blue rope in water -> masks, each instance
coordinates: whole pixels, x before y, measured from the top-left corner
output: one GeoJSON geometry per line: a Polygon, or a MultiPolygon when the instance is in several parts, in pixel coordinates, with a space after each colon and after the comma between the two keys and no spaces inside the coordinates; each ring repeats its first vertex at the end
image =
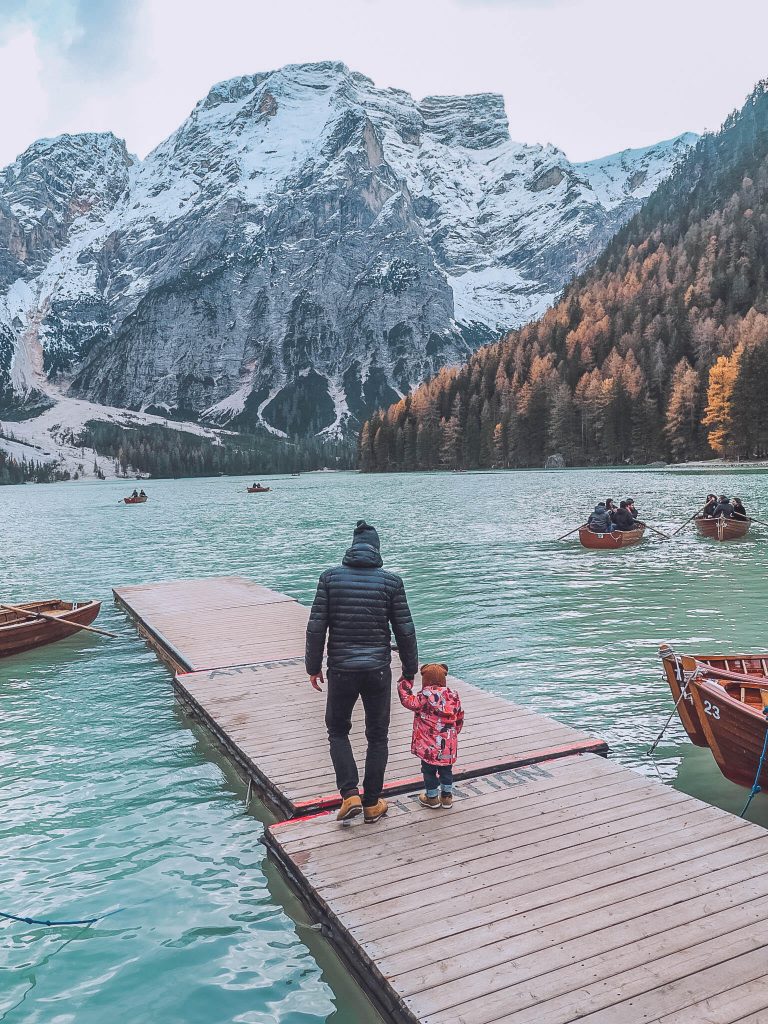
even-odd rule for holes
{"type": "Polygon", "coordinates": [[[72,920],[45,920],[22,916],[19,916],[0,911],[0,917],[10,920],[33,925],[42,925],[50,927],[59,926],[90,925],[120,912],[125,908],[118,908],[118,909],[96,917],[88,919],[72,920]]]}
{"type": "Polygon", "coordinates": [[[743,809],[740,815],[743,818],[749,807],[754,796],[761,791],[759,780],[768,749],[768,708],[764,708],[763,713],[766,718],[766,730],[764,742],[755,777],[749,796],[743,809]]]}

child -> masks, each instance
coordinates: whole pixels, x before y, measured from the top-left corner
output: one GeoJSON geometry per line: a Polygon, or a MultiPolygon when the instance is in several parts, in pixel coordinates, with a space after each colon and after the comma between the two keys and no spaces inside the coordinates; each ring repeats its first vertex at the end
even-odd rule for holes
{"type": "Polygon", "coordinates": [[[401,679],[398,684],[398,695],[403,706],[415,713],[411,751],[420,758],[426,792],[418,797],[422,806],[430,808],[452,807],[453,775],[452,767],[457,757],[457,739],[463,725],[464,715],[459,695],[448,687],[446,679],[448,666],[444,664],[426,664],[421,667],[422,689],[418,694],[413,694],[413,681],[401,679]]]}

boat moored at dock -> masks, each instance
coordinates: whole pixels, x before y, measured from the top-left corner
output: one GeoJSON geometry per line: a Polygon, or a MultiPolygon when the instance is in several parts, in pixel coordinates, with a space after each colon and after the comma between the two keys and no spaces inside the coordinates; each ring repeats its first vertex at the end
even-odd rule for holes
{"type": "Polygon", "coordinates": [[[52,599],[16,605],[16,610],[0,608],[0,657],[10,656],[60,640],[79,632],[81,627],[90,625],[98,615],[101,605],[99,601],[75,603],[52,599]]]}

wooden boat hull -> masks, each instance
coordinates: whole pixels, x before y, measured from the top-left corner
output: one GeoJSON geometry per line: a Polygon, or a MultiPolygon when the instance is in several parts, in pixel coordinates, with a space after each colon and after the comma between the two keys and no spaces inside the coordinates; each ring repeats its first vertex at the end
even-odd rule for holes
{"type": "Polygon", "coordinates": [[[127,497],[123,499],[123,500],[126,505],[139,504],[144,503],[148,500],[148,496],[140,496],[135,498],[133,497],[127,497]]]}
{"type": "Polygon", "coordinates": [[[695,519],[694,522],[698,531],[701,536],[720,541],[737,539],[745,536],[748,532],[752,520],[738,520],[721,517],[714,519],[695,519]]]}
{"type": "Polygon", "coordinates": [[[248,493],[267,493],[271,491],[271,488],[267,487],[268,488],[256,488],[248,487],[247,490],[248,493]]]}
{"type": "Polygon", "coordinates": [[[686,682],[686,672],[683,666],[683,658],[677,655],[669,647],[663,646],[660,652],[665,675],[673,697],[679,718],[691,742],[698,746],[707,747],[708,743],[693,703],[693,699],[687,688],[685,696],[681,696],[683,687],[686,682]]]}
{"type": "MultiPolygon", "coordinates": [[[[729,689],[722,685],[723,677],[718,677],[717,670],[711,670],[712,675],[705,669],[704,673],[692,677],[689,686],[695,709],[710,748],[721,772],[726,778],[738,785],[749,788],[753,784],[763,748],[768,721],[760,706],[742,701],[731,689],[742,680],[741,693],[746,689],[759,691],[758,679],[750,676],[737,676],[728,680],[729,689]]],[[[768,757],[758,780],[761,787],[768,787],[768,757]]]]}
{"type": "Polygon", "coordinates": [[[578,534],[580,543],[586,548],[590,549],[611,550],[638,544],[642,539],[646,528],[643,526],[631,531],[618,531],[602,534],[593,532],[585,527],[580,529],[578,534]]]}
{"type": "Polygon", "coordinates": [[[697,665],[711,668],[713,680],[719,678],[725,682],[732,676],[747,675],[768,680],[768,654],[698,655],[677,655],[670,646],[665,644],[659,649],[666,678],[681,722],[691,742],[698,746],[707,747],[709,743],[690,689],[681,700],[682,687],[687,679],[695,672],[697,665]]]}
{"type": "Polygon", "coordinates": [[[44,618],[35,619],[27,618],[17,614],[0,610],[0,657],[10,656],[72,636],[79,631],[66,624],[71,622],[89,626],[98,615],[101,605],[100,601],[90,601],[74,606],[68,602],[51,600],[28,603],[18,606],[30,611],[40,611],[55,615],[60,621],[56,623],[44,618]]]}

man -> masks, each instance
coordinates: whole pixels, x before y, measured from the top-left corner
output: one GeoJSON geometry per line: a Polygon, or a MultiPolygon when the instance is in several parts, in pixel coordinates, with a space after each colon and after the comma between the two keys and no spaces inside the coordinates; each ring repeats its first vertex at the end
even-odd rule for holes
{"type": "Polygon", "coordinates": [[[706,503],[702,510],[701,515],[704,518],[712,518],[714,514],[714,510],[718,503],[718,499],[716,495],[711,493],[707,495],[706,503]]]}
{"type": "Polygon", "coordinates": [[[715,507],[712,514],[713,519],[722,517],[727,518],[731,518],[733,513],[733,508],[728,497],[722,494],[719,498],[718,503],[715,507]]]}
{"type": "Polygon", "coordinates": [[[629,497],[626,501],[626,506],[632,516],[633,520],[637,521],[639,517],[638,513],[635,507],[634,499],[629,497]]]}
{"type": "Polygon", "coordinates": [[[622,500],[614,515],[614,522],[617,529],[623,531],[634,530],[638,526],[629,509],[627,501],[622,500]]]}
{"type": "Polygon", "coordinates": [[[592,532],[601,534],[613,532],[614,526],[609,512],[605,503],[601,501],[597,505],[587,521],[587,526],[592,532]]]}
{"type": "Polygon", "coordinates": [[[378,532],[363,520],[359,520],[341,566],[329,569],[321,575],[307,626],[305,665],[312,686],[319,691],[323,682],[322,657],[328,632],[328,687],[326,717],[331,757],[342,802],[336,819],[344,821],[363,813],[365,823],[376,823],[387,811],[387,803],[381,796],[387,760],[391,693],[391,624],[402,666],[402,677],[412,682],[419,666],[415,630],[401,577],[383,570],[378,532]],[[358,791],[359,775],[349,739],[352,712],[359,697],[363,700],[367,746],[362,802],[358,791]]]}

